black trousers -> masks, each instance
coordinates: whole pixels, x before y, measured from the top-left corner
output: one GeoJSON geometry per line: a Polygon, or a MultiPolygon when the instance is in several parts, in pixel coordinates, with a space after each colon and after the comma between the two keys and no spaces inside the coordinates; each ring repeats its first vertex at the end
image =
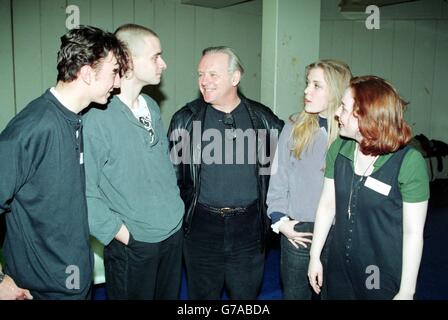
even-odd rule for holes
{"type": "Polygon", "coordinates": [[[220,299],[225,288],[229,298],[234,300],[245,299],[256,299],[263,279],[264,264],[265,254],[261,251],[260,238],[260,227],[258,223],[258,210],[256,204],[250,211],[243,214],[232,216],[222,216],[208,212],[199,206],[195,210],[190,231],[184,240],[184,255],[186,267],[189,299],[220,299]]]}
{"type": "Polygon", "coordinates": [[[157,243],[148,243],[135,240],[131,235],[127,246],[120,242],[114,239],[109,245],[104,248],[104,258],[106,282],[106,288],[109,299],[119,300],[138,299],[146,300],[159,299],[178,299],[180,289],[182,273],[182,251],[183,233],[181,229],[164,241],[157,243]]]}

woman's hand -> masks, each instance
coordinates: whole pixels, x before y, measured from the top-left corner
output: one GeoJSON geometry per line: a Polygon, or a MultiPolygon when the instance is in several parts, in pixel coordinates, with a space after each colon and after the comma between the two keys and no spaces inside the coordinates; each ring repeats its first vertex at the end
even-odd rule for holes
{"type": "Polygon", "coordinates": [[[316,294],[320,293],[323,281],[323,267],[321,262],[319,258],[314,258],[310,257],[309,267],[308,270],[308,274],[309,282],[316,294]]]}
{"type": "Polygon", "coordinates": [[[307,248],[306,242],[307,243],[311,244],[312,240],[307,237],[313,237],[313,233],[307,232],[298,232],[294,230],[294,226],[300,221],[294,220],[289,220],[281,223],[279,227],[279,231],[292,243],[294,247],[299,248],[299,244],[306,248],[307,248]]]}

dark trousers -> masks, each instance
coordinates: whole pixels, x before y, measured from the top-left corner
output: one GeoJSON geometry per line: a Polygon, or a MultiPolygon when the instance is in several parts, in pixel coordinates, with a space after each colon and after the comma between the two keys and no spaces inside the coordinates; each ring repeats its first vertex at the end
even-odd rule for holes
{"type": "MultiPolygon", "coordinates": [[[[283,288],[283,298],[287,300],[304,300],[319,299],[310,286],[308,278],[308,269],[310,257],[310,246],[312,245],[307,243],[307,249],[300,245],[299,248],[295,248],[283,234],[281,237],[281,259],[280,263],[281,271],[281,276],[283,288]]],[[[326,264],[328,256],[328,243],[330,243],[332,235],[332,230],[331,228],[326,243],[322,251],[321,258],[324,268],[324,276],[326,275],[326,264]]],[[[304,222],[295,226],[295,231],[300,232],[313,232],[314,226],[314,222],[304,222]]],[[[326,289],[326,279],[324,278],[322,292],[322,298],[325,299],[326,289]]]]}
{"type": "Polygon", "coordinates": [[[106,282],[106,287],[109,299],[114,299],[118,300],[127,299],[178,299],[180,289],[182,273],[182,250],[183,234],[181,229],[160,243],[148,243],[135,240],[131,235],[127,246],[120,242],[114,239],[109,245],[104,248],[104,258],[106,282]]]}
{"type": "Polygon", "coordinates": [[[186,267],[189,299],[221,299],[223,290],[226,289],[229,299],[256,299],[262,282],[265,256],[261,250],[260,237],[260,229],[257,218],[259,214],[256,205],[249,212],[233,216],[222,216],[208,212],[199,205],[196,209],[193,217],[190,231],[184,240],[184,255],[186,267]]]}

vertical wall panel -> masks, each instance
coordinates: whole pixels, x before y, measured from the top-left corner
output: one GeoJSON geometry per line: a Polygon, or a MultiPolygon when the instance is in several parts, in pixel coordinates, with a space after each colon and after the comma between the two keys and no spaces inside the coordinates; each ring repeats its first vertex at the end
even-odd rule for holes
{"type": "MultiPolygon", "coordinates": [[[[256,50],[251,51],[246,54],[244,49],[246,46],[246,35],[248,31],[244,28],[245,16],[231,11],[223,11],[222,14],[215,15],[215,17],[213,33],[216,34],[220,33],[220,36],[218,45],[231,46],[239,56],[245,66],[247,61],[256,57],[256,50]]],[[[251,98],[251,94],[249,91],[250,83],[245,74],[240,84],[240,89],[243,94],[251,98]]],[[[259,45],[252,44],[254,47],[259,45]]]]}
{"type": "MultiPolygon", "coordinates": [[[[448,65],[446,57],[448,56],[448,32],[447,28],[448,18],[448,6],[444,0],[426,0],[381,7],[380,13],[380,30],[367,30],[364,25],[364,20],[354,21],[351,68],[355,75],[370,73],[387,78],[396,86],[400,94],[411,103],[405,114],[405,118],[412,127],[415,134],[423,133],[429,137],[443,140],[448,142],[448,110],[446,102],[448,98],[446,79],[448,72],[448,65]]],[[[322,1],[320,45],[320,58],[339,58],[344,55],[340,52],[343,43],[347,43],[346,35],[341,35],[340,24],[348,22],[339,11],[338,5],[339,0],[322,1]],[[327,35],[333,30],[333,39],[327,35]]]]}
{"type": "Polygon", "coordinates": [[[442,140],[448,143],[448,120],[446,115],[448,114],[448,86],[447,81],[448,59],[448,20],[443,21],[441,20],[437,22],[436,48],[434,70],[433,94],[432,99],[431,122],[431,129],[430,134],[431,138],[442,140]]]}
{"type": "Polygon", "coordinates": [[[66,18],[66,0],[40,0],[40,13],[42,22],[40,27],[41,31],[41,43],[42,53],[41,57],[42,75],[42,83],[43,89],[45,89],[55,85],[57,76],[57,55],[60,45],[60,37],[68,31],[65,26],[66,18]]]}
{"type": "Polygon", "coordinates": [[[41,61],[42,61],[40,6],[40,1],[13,0],[13,19],[14,41],[14,55],[15,63],[14,67],[16,94],[16,106],[17,112],[21,110],[32,100],[40,96],[43,92],[42,78],[43,76],[41,61]]]}
{"type": "Polygon", "coordinates": [[[0,96],[2,100],[0,108],[0,132],[4,128],[9,121],[15,114],[14,80],[13,65],[12,29],[11,20],[11,11],[10,0],[0,0],[0,46],[0,96]]]}
{"type": "MultiPolygon", "coordinates": [[[[391,80],[398,90],[400,95],[407,101],[410,101],[412,94],[412,79],[411,75],[413,74],[414,49],[415,43],[415,21],[408,21],[398,20],[400,21],[395,21],[394,36],[391,80]]],[[[412,123],[411,112],[409,110],[413,108],[412,103],[405,113],[405,118],[407,122],[412,123]]]]}
{"type": "Polygon", "coordinates": [[[441,15],[442,19],[448,19],[448,2],[444,1],[441,5],[442,14],[441,15]]]}
{"type": "Polygon", "coordinates": [[[154,1],[152,0],[134,0],[134,20],[136,24],[139,24],[147,27],[153,29],[154,27],[154,1]]]}
{"type": "Polygon", "coordinates": [[[194,21],[195,14],[195,10],[193,6],[176,5],[176,41],[175,39],[176,46],[175,54],[176,68],[175,72],[176,94],[173,112],[174,112],[188,102],[196,98],[198,93],[197,78],[197,66],[199,55],[195,50],[194,44],[192,44],[192,39],[194,39],[195,31],[195,24],[190,22],[194,21]]]}
{"type": "Polygon", "coordinates": [[[321,59],[325,59],[332,58],[333,56],[332,52],[333,44],[333,34],[334,22],[332,21],[321,21],[320,30],[320,42],[319,55],[321,59]]]}
{"type": "Polygon", "coordinates": [[[256,14],[257,10],[256,3],[245,4],[248,15],[245,11],[240,12],[236,12],[233,6],[223,10],[220,14],[215,16],[214,34],[220,34],[221,44],[231,46],[237,53],[242,61],[243,65],[247,71],[242,78],[240,85],[241,92],[252,99],[257,99],[260,95],[260,85],[261,77],[260,73],[261,67],[261,16],[256,14]]]}
{"type": "Polygon", "coordinates": [[[373,35],[372,58],[372,68],[375,72],[375,74],[386,79],[390,80],[392,67],[393,47],[394,34],[393,30],[394,26],[394,21],[387,21],[382,20],[380,26],[380,30],[371,30],[375,33],[373,35]]]}
{"type": "Polygon", "coordinates": [[[337,21],[334,23],[333,34],[333,41],[332,58],[339,59],[349,64],[351,63],[352,54],[353,36],[353,21],[337,21]]]}
{"type": "Polygon", "coordinates": [[[352,56],[351,63],[348,61],[344,61],[349,63],[352,72],[355,76],[371,74],[372,66],[372,53],[373,39],[374,31],[366,28],[364,21],[353,21],[353,35],[352,56]]]}
{"type": "Polygon", "coordinates": [[[240,57],[242,60],[247,71],[243,77],[242,82],[242,87],[246,95],[253,99],[258,100],[261,94],[261,89],[260,85],[261,79],[261,53],[262,51],[261,46],[262,42],[261,37],[261,16],[257,15],[249,15],[249,16],[241,18],[246,19],[247,26],[241,25],[241,29],[245,31],[245,34],[241,35],[242,40],[241,48],[238,48],[240,57]]]}
{"type": "Polygon", "coordinates": [[[215,40],[219,41],[221,45],[229,45],[231,42],[234,47],[241,47],[241,44],[246,40],[241,36],[245,34],[246,30],[242,29],[241,25],[244,21],[240,14],[229,11],[224,11],[220,14],[215,15],[215,17],[213,29],[213,33],[220,33],[220,38],[215,40]]]}
{"type": "Polygon", "coordinates": [[[262,81],[263,89],[268,91],[268,95],[263,94],[263,101],[271,107],[281,119],[287,120],[291,114],[296,113],[303,109],[303,93],[305,85],[304,70],[308,64],[318,59],[319,55],[320,15],[320,1],[275,0],[273,5],[263,5],[263,13],[268,19],[263,18],[263,22],[267,23],[276,33],[268,32],[268,37],[263,36],[263,51],[271,55],[271,51],[268,47],[269,43],[275,49],[274,58],[269,61],[263,57],[262,73],[263,71],[262,81]],[[273,82],[268,77],[274,77],[273,82]],[[272,74],[268,73],[273,70],[272,74]]]}
{"type": "Polygon", "coordinates": [[[413,71],[412,78],[412,95],[411,100],[412,108],[409,109],[415,134],[423,133],[430,136],[431,129],[431,107],[433,91],[434,67],[434,63],[436,39],[436,35],[434,31],[436,27],[436,21],[417,21],[416,24],[415,50],[413,71]]]}
{"type": "Polygon", "coordinates": [[[220,37],[214,36],[210,30],[214,30],[214,20],[215,18],[213,9],[204,8],[200,7],[196,7],[195,12],[195,40],[194,38],[195,46],[195,51],[199,56],[204,48],[211,46],[220,44],[220,37]]]}
{"type": "Polygon", "coordinates": [[[176,61],[176,41],[176,22],[175,18],[176,16],[175,3],[171,1],[157,1],[155,4],[155,32],[160,36],[163,52],[163,56],[168,66],[163,75],[161,85],[157,87],[152,88],[156,99],[160,104],[164,125],[168,126],[171,116],[177,108],[175,98],[176,82],[175,84],[176,75],[175,77],[177,63],[182,63],[182,61],[176,61]]]}
{"type": "MultiPolygon", "coordinates": [[[[68,6],[69,5],[75,5],[79,8],[80,20],[80,24],[83,25],[91,25],[91,13],[90,7],[91,9],[91,0],[71,0],[66,0],[68,6]]],[[[92,1],[96,1],[94,0],[92,0],[92,1]]]]}
{"type": "Polygon", "coordinates": [[[133,23],[134,21],[134,0],[113,0],[113,31],[114,31],[120,26],[124,24],[133,23]]]}
{"type": "Polygon", "coordinates": [[[91,18],[91,24],[97,27],[105,29],[107,31],[112,32],[114,31],[113,24],[113,0],[91,0],[90,14],[91,18]]]}

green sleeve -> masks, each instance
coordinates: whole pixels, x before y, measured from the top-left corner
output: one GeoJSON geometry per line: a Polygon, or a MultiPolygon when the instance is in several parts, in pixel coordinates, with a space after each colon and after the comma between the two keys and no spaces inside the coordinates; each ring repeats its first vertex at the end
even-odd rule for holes
{"type": "Polygon", "coordinates": [[[412,203],[425,201],[429,199],[429,179],[426,162],[420,152],[413,148],[407,152],[401,166],[398,178],[399,185],[402,196],[404,202],[408,202],[412,203]]]}
{"type": "Polygon", "coordinates": [[[331,145],[326,155],[326,158],[325,177],[330,179],[334,179],[334,167],[335,161],[341,147],[343,141],[339,136],[331,145]]]}
{"type": "Polygon", "coordinates": [[[102,119],[100,114],[95,110],[90,110],[84,117],[83,133],[84,141],[84,158],[86,186],[86,196],[90,234],[97,238],[103,245],[108,245],[114,238],[120,229],[122,224],[121,218],[110,209],[105,197],[100,187],[100,183],[103,172],[103,167],[110,161],[109,156],[109,149],[108,145],[110,140],[104,132],[107,127],[102,119]]]}

